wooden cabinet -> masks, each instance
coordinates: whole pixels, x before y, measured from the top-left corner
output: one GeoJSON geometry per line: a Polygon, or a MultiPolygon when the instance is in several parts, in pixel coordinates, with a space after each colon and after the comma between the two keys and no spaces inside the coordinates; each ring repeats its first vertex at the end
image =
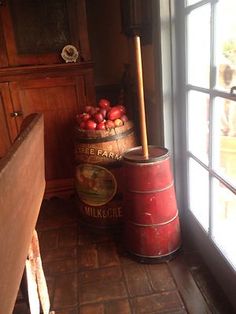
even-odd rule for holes
{"type": "Polygon", "coordinates": [[[44,114],[45,130],[45,164],[47,187],[52,190],[52,183],[64,186],[71,185],[70,178],[73,178],[74,165],[73,158],[73,136],[74,118],[79,109],[80,104],[85,104],[86,102],[84,91],[84,84],[82,75],[74,77],[63,77],[40,79],[11,82],[10,87],[12,97],[15,111],[22,112],[23,115],[15,119],[19,128],[23,116],[36,112],[41,112],[44,114]]]}
{"type": "Polygon", "coordinates": [[[50,0],[46,1],[24,0],[10,0],[3,1],[0,10],[2,33],[0,36],[0,44],[1,38],[5,38],[5,45],[2,45],[2,50],[0,53],[0,66],[7,64],[11,66],[41,64],[51,64],[63,62],[60,54],[63,47],[68,44],[75,45],[79,51],[81,61],[89,61],[91,58],[88,38],[86,18],[86,8],[84,0],[50,0]]]}
{"type": "Polygon", "coordinates": [[[11,99],[9,90],[8,85],[8,83],[0,83],[0,158],[4,155],[11,145],[14,136],[11,135],[14,133],[14,129],[15,122],[11,120],[9,115],[8,114],[12,109],[11,99]],[[12,121],[13,123],[13,129],[11,133],[11,129],[12,121]]]}
{"type": "Polygon", "coordinates": [[[74,165],[73,150],[73,131],[75,120],[75,116],[83,105],[94,103],[95,99],[93,81],[93,71],[90,64],[83,63],[83,64],[68,64],[45,67],[26,68],[21,68],[21,74],[17,74],[19,69],[17,69],[10,74],[8,70],[0,70],[0,80],[7,79],[9,83],[0,83],[0,90],[1,94],[0,103],[1,136],[0,147],[0,152],[2,157],[19,132],[22,121],[28,115],[35,112],[43,113],[45,124],[45,160],[47,188],[47,193],[51,195],[64,192],[73,188],[74,165]]]}
{"type": "Polygon", "coordinates": [[[43,113],[45,125],[45,151],[46,189],[47,195],[65,194],[73,189],[74,166],[73,149],[73,129],[76,115],[82,106],[95,103],[95,92],[93,74],[93,65],[90,59],[90,55],[86,22],[85,1],[80,0],[31,1],[27,0],[8,0],[0,8],[0,146],[0,157],[4,155],[16,137],[20,129],[23,119],[28,115],[35,112],[43,113]],[[78,63],[64,63],[60,55],[63,44],[73,44],[78,48],[81,56],[78,63]],[[39,18],[35,20],[32,15],[37,12],[42,17],[44,11],[47,20],[54,11],[55,15],[52,21],[45,20],[42,24],[39,18]],[[29,35],[23,33],[27,26],[32,33],[38,32],[38,28],[42,27],[42,36],[36,37],[30,33],[29,35]],[[26,25],[21,25],[27,17],[26,25]],[[46,30],[42,25],[46,22],[46,30]]]}

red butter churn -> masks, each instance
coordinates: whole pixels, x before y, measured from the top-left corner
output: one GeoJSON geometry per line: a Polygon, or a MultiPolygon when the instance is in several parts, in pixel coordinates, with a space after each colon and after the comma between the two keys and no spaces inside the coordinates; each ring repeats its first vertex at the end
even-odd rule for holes
{"type": "Polygon", "coordinates": [[[171,170],[170,159],[169,153],[167,149],[154,146],[148,146],[149,154],[148,160],[143,156],[142,147],[137,147],[127,150],[123,156],[123,167],[125,191],[124,194],[124,236],[126,248],[130,253],[144,262],[157,262],[164,259],[170,259],[178,250],[181,244],[180,227],[173,178],[171,170]]]}

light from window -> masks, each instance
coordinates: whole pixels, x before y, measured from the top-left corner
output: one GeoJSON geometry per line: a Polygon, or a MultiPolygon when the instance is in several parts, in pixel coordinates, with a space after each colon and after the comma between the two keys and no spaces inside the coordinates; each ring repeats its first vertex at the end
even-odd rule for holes
{"type": "Polygon", "coordinates": [[[210,5],[206,5],[194,10],[188,15],[187,22],[187,57],[188,61],[187,74],[187,80],[189,84],[209,88],[210,62],[210,5]]]}
{"type": "Polygon", "coordinates": [[[216,48],[216,63],[217,73],[216,88],[222,90],[229,92],[231,87],[236,84],[236,20],[235,16],[236,6],[236,1],[234,0],[219,1],[216,6],[216,38],[215,42],[216,48]]]}
{"type": "MultiPolygon", "coordinates": [[[[236,270],[236,196],[235,192],[236,186],[236,102],[229,93],[232,86],[236,86],[236,0],[219,0],[206,3],[202,1],[197,5],[186,10],[186,31],[187,49],[186,70],[187,78],[186,83],[187,117],[187,142],[189,198],[189,208],[204,229],[227,258],[236,270]]],[[[199,2],[188,0],[186,4],[191,5],[199,2]]]]}
{"type": "Polygon", "coordinates": [[[213,133],[213,169],[225,178],[228,182],[236,187],[236,102],[228,100],[223,98],[217,97],[214,102],[213,121],[214,132],[213,133]]]}
{"type": "Polygon", "coordinates": [[[209,98],[208,94],[203,93],[195,91],[190,91],[188,94],[188,127],[188,150],[192,153],[204,163],[208,164],[209,154],[209,145],[208,141],[209,135],[209,98]]]}
{"type": "Polygon", "coordinates": [[[206,231],[208,231],[209,227],[209,175],[207,170],[206,170],[191,158],[189,160],[189,207],[192,212],[196,217],[206,231]]]}
{"type": "Polygon", "coordinates": [[[187,0],[187,5],[192,5],[200,1],[201,0],[187,0]]]}
{"type": "Polygon", "coordinates": [[[228,259],[231,263],[236,270],[236,247],[235,243],[236,235],[236,195],[232,192],[216,179],[214,179],[213,184],[213,201],[212,234],[212,238],[217,245],[228,259]]]}

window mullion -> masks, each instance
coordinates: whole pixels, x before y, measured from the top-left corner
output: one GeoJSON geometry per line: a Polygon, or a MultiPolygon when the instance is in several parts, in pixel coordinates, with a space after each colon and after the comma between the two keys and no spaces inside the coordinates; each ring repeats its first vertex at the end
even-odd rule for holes
{"type": "Polygon", "coordinates": [[[211,4],[211,8],[210,29],[210,77],[209,104],[209,171],[209,227],[208,231],[210,237],[212,236],[213,218],[213,177],[211,173],[213,169],[213,150],[214,140],[213,135],[214,127],[213,123],[214,105],[214,99],[212,91],[214,89],[216,80],[215,54],[215,3],[214,0],[211,4]]]}

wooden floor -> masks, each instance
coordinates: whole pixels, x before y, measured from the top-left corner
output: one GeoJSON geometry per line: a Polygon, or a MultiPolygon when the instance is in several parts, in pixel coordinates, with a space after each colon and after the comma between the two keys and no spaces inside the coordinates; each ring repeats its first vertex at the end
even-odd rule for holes
{"type": "MultiPolygon", "coordinates": [[[[225,314],[236,313],[231,307],[226,298],[203,263],[199,255],[183,240],[183,247],[177,256],[170,261],[159,264],[146,264],[138,263],[128,256],[123,247],[120,233],[107,230],[101,231],[83,226],[78,219],[78,214],[74,204],[73,198],[68,200],[56,199],[44,201],[37,226],[40,239],[41,254],[48,285],[51,303],[51,308],[57,314],[87,314],[170,313],[180,314],[185,313],[220,313],[225,314]]],[[[29,313],[20,293],[13,314],[22,314],[29,313]]]]}

